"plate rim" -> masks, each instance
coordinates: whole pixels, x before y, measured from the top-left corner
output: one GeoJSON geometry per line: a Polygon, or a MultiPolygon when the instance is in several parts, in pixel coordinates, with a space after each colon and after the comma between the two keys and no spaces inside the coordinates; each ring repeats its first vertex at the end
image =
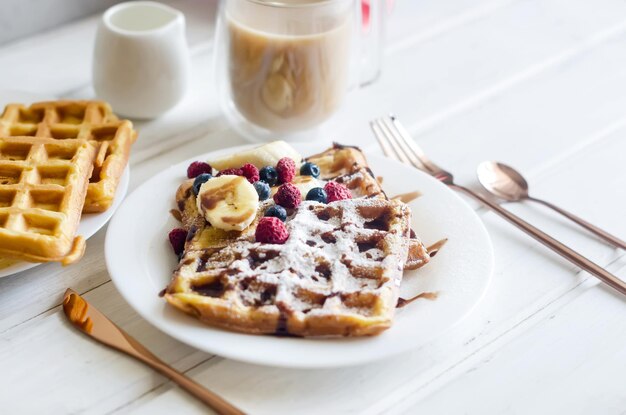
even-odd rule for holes
{"type": "MultiPolygon", "coordinates": [[[[455,327],[471,314],[483,299],[492,281],[495,263],[495,258],[492,240],[483,222],[473,208],[459,195],[431,176],[419,170],[414,170],[422,179],[430,181],[443,188],[462,205],[473,218],[481,237],[488,248],[489,261],[485,264],[486,272],[482,289],[473,302],[458,319],[441,331],[437,332],[422,343],[397,349],[392,352],[378,356],[371,356],[344,361],[318,362],[296,362],[273,358],[258,359],[255,355],[245,356],[222,349],[209,346],[179,334],[175,329],[170,329],[166,323],[161,323],[162,315],[156,316],[147,313],[140,307],[136,305],[132,296],[119,286],[123,283],[116,277],[121,275],[115,271],[117,266],[111,257],[112,247],[115,243],[112,236],[120,216],[119,212],[123,212],[124,206],[133,199],[133,195],[145,186],[149,186],[153,181],[157,181],[163,174],[164,178],[173,168],[177,171],[192,161],[199,159],[206,159],[254,147],[259,145],[254,143],[230,147],[200,154],[170,166],[134,189],[111,219],[105,240],[105,259],[107,268],[115,287],[125,301],[146,321],[163,333],[196,349],[238,361],[266,366],[305,369],[328,368],[360,365],[390,358],[405,353],[429,343],[455,327]]],[[[364,151],[368,159],[384,159],[389,162],[401,165],[405,168],[409,167],[395,160],[388,159],[368,151],[364,151]]],[[[304,148],[311,149],[311,155],[320,148],[314,143],[293,143],[296,148],[304,148]]],[[[234,333],[229,334],[248,336],[248,334],[234,333]]],[[[205,327],[210,330],[222,330],[217,328],[205,327]]]]}

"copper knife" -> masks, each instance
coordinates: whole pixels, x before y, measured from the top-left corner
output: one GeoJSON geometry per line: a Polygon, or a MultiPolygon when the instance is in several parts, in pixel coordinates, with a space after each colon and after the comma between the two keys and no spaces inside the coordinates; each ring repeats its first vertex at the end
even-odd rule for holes
{"type": "Polygon", "coordinates": [[[182,388],[220,414],[229,415],[243,415],[243,412],[225,400],[163,362],[137,341],[117,326],[76,292],[69,288],[64,293],[63,311],[74,327],[101,343],[127,354],[144,363],[176,383],[182,388]]]}

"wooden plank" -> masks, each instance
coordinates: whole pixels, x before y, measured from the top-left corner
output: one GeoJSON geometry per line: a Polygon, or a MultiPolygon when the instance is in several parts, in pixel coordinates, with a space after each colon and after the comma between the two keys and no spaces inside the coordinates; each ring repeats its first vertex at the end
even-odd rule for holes
{"type": "MultiPolygon", "coordinates": [[[[419,396],[412,396],[387,413],[403,413],[407,411],[423,413],[505,413],[514,408],[517,413],[586,413],[623,414],[626,402],[623,386],[626,381],[626,374],[623,363],[626,358],[626,328],[623,323],[626,316],[626,304],[621,296],[604,287],[594,286],[580,293],[568,303],[542,310],[541,317],[532,322],[526,330],[504,339],[456,367],[451,381],[433,394],[418,402],[419,396]]],[[[617,274],[626,278],[626,266],[617,274]]]]}
{"type": "MultiPolygon", "coordinates": [[[[3,403],[3,413],[75,413],[91,409],[100,413],[115,409],[120,403],[133,399],[163,382],[162,378],[144,365],[94,342],[70,326],[66,321],[59,306],[0,335],[0,358],[3,374],[0,378],[0,396],[3,403]],[[37,391],[37,399],[31,399],[33,391],[37,391]],[[12,398],[8,399],[9,390],[12,398]]],[[[141,342],[149,346],[152,351],[180,370],[188,369],[211,356],[184,345],[162,334],[133,312],[109,282],[84,296],[114,321],[126,329],[141,342]]]]}

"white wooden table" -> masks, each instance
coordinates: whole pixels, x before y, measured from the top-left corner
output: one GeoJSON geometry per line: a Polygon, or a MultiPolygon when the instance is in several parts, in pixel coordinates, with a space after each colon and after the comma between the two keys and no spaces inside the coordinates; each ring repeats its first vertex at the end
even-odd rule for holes
{"type": "MultiPolygon", "coordinates": [[[[86,255],[79,264],[66,268],[53,263],[0,280],[0,413],[205,413],[206,409],[168,381],[135,361],[92,342],[70,329],[60,311],[63,290],[70,285],[166,361],[250,413],[353,413],[490,414],[561,413],[626,414],[626,301],[489,212],[476,206],[495,244],[496,268],[493,283],[484,301],[468,319],[436,341],[393,360],[349,369],[305,371],[252,366],[199,352],[170,338],[147,324],[121,298],[110,281],[103,259],[105,228],[89,240],[86,255]]],[[[383,77],[351,105],[334,139],[375,149],[367,120],[394,110],[429,154],[456,173],[461,183],[477,186],[474,174],[478,162],[491,158],[512,164],[527,174],[534,194],[546,197],[622,237],[626,237],[626,2],[619,0],[398,0],[389,25],[383,77]]],[[[210,150],[243,143],[225,124],[216,106],[211,70],[212,10],[206,2],[186,0],[172,3],[187,14],[193,65],[192,86],[184,102],[159,120],[138,124],[140,136],[131,159],[131,190],[168,165],[210,150]]],[[[0,48],[0,89],[16,89],[57,97],[92,98],[90,82],[91,53],[97,17],[93,17],[0,48]]],[[[626,277],[626,257],[557,216],[536,206],[516,205],[510,208],[622,277],[626,277]]]]}

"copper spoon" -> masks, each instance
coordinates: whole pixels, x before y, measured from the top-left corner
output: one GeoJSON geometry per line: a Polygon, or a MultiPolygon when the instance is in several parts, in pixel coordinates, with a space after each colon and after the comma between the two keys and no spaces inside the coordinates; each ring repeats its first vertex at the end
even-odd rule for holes
{"type": "Polygon", "coordinates": [[[579,217],[560,208],[549,202],[530,196],[528,189],[528,183],[521,174],[511,167],[502,163],[490,161],[485,161],[478,166],[477,173],[479,181],[486,190],[495,195],[505,200],[515,202],[524,200],[528,200],[539,203],[554,210],[616,247],[626,249],[626,242],[593,225],[579,217]]]}
{"type": "Polygon", "coordinates": [[[131,336],[118,327],[76,292],[68,288],[64,294],[63,311],[73,326],[94,339],[112,348],[127,354],[146,364],[176,383],[182,388],[220,414],[229,415],[243,415],[243,412],[220,397],[171,367],[159,359],[131,336]]]}

